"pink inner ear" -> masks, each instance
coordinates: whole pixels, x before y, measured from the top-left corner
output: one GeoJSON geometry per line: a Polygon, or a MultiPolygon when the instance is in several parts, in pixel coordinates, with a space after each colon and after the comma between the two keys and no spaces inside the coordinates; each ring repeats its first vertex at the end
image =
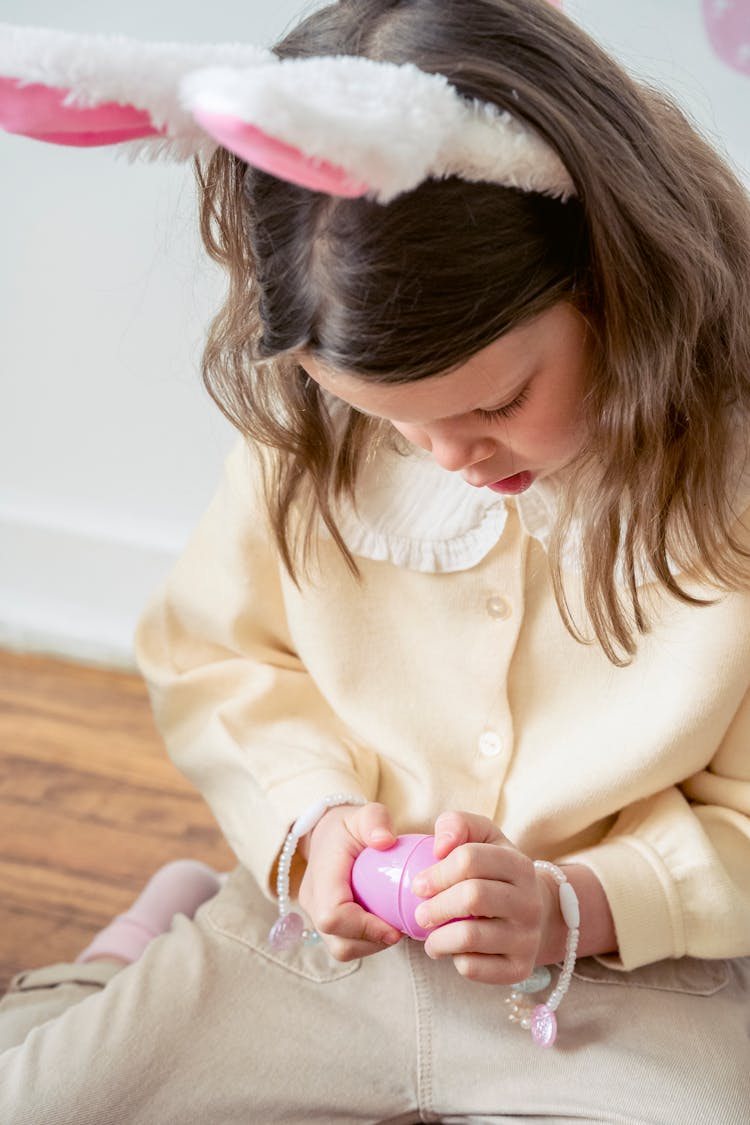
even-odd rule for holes
{"type": "Polygon", "coordinates": [[[112,102],[88,108],[62,104],[70,91],[38,84],[23,85],[20,80],[0,77],[0,127],[7,132],[53,143],[82,147],[114,144],[155,135],[162,132],[153,126],[148,113],[130,106],[112,102]]]}
{"type": "Polygon", "coordinates": [[[315,191],[348,198],[361,197],[369,191],[369,185],[351,176],[345,169],[321,159],[309,157],[296,148],[274,138],[258,128],[229,115],[210,112],[196,107],[192,112],[195,119],[218,143],[251,165],[278,178],[315,191]]]}

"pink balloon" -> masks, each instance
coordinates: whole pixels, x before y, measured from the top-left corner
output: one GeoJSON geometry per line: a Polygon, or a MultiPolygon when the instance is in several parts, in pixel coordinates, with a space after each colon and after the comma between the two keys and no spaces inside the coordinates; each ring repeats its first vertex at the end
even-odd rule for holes
{"type": "Polygon", "coordinates": [[[711,46],[720,59],[734,69],[746,75],[750,75],[750,0],[703,0],[702,5],[704,22],[711,46]]]}

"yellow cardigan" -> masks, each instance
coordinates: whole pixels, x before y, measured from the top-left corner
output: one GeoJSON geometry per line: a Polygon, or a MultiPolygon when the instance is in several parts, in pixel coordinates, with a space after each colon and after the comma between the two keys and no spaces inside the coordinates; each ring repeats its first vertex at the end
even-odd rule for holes
{"type": "MultiPolygon", "coordinates": [[[[257,466],[244,443],[229,458],[221,487],[163,590],[147,611],[137,633],[137,655],[170,756],[203,794],[238,858],[266,888],[289,824],[313,801],[334,791],[355,792],[389,806],[397,832],[431,832],[436,815],[449,807],[485,814],[531,857],[586,864],[597,874],[611,904],[620,950],[613,964],[626,969],[669,957],[719,958],[750,955],[750,590],[723,596],[713,607],[694,608],[661,598],[657,620],[629,668],[612,667],[597,645],[579,645],[564,629],[552,595],[543,533],[530,534],[519,517],[524,505],[489,494],[463,520],[456,477],[418,476],[425,466],[408,458],[369,469],[370,479],[402,504],[402,526],[388,531],[387,510],[369,512],[358,559],[363,580],[355,581],[329,537],[321,536],[318,570],[298,588],[289,580],[271,544],[259,495],[257,466]],[[430,544],[404,533],[422,510],[434,532],[430,544]],[[440,562],[441,527],[434,524],[443,497],[445,562],[440,562]]],[[[540,501],[530,490],[525,523],[540,501]]],[[[356,547],[356,517],[350,513],[348,525],[356,547]]]]}

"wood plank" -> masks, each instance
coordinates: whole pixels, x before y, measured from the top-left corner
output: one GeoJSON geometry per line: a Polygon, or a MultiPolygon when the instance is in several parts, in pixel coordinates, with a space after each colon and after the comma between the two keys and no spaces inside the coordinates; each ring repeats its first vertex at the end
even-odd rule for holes
{"type": "Polygon", "coordinates": [[[127,908],[154,870],[170,860],[190,855],[221,870],[230,870],[236,862],[202,799],[169,761],[151,717],[146,691],[139,677],[47,658],[0,651],[0,992],[11,975],[23,969],[74,958],[100,927],[127,908]]]}

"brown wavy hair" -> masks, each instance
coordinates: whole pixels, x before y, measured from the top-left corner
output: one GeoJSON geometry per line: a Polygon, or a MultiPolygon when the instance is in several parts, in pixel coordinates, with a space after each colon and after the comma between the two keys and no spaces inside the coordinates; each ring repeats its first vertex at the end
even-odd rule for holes
{"type": "Polygon", "coordinates": [[[280,58],[342,54],[405,63],[445,75],[461,94],[506,108],[542,135],[557,151],[576,183],[577,197],[565,203],[539,194],[452,178],[428,181],[385,206],[363,199],[336,199],[277,181],[221,149],[199,173],[202,236],[209,252],[229,273],[228,295],[210,330],[202,368],[209,392],[237,429],[267,449],[266,503],[281,557],[295,579],[308,560],[320,516],[356,574],[356,565],[336,527],[335,504],[343,494],[355,498],[358,467],[388,428],[346,407],[343,424],[334,428],[322,393],[293,358],[302,349],[331,367],[383,382],[404,382],[448,371],[508,331],[564,299],[580,310],[592,330],[593,355],[584,407],[588,442],[574,466],[548,553],[556,599],[567,628],[582,642],[592,631],[611,661],[625,664],[650,624],[639,569],[650,568],[661,589],[688,604],[710,604],[677,575],[697,577],[718,592],[747,584],[749,555],[737,537],[732,488],[738,477],[738,440],[750,415],[750,200],[735,174],[665,94],[636,82],[575,24],[543,0],[344,0],[311,14],[274,48],[280,58]],[[560,558],[573,518],[581,528],[582,586],[587,623],[572,620],[560,558]]]}

